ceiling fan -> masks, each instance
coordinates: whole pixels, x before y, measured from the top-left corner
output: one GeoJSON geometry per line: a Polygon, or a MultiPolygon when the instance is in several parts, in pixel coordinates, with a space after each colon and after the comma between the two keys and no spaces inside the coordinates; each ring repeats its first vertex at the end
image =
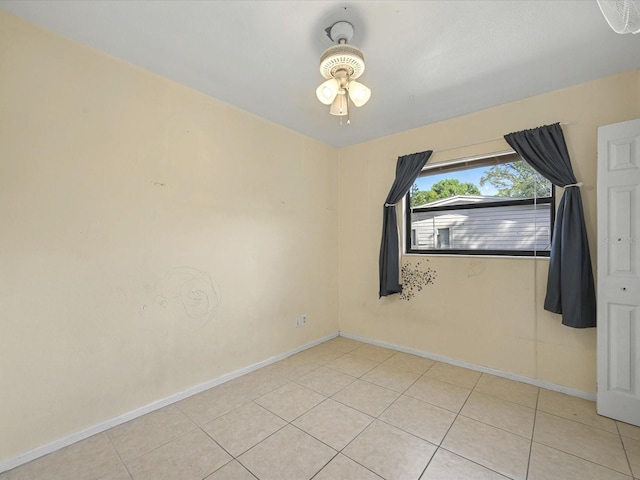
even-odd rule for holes
{"type": "Polygon", "coordinates": [[[635,34],[640,32],[640,0],[596,0],[602,13],[610,26],[616,33],[620,34],[631,33],[635,34]]]}
{"type": "Polygon", "coordinates": [[[365,69],[364,54],[357,48],[348,44],[352,37],[354,32],[353,26],[347,21],[339,21],[330,27],[328,35],[337,44],[327,49],[322,55],[320,62],[320,72],[326,80],[316,89],[316,94],[319,101],[326,105],[330,105],[329,114],[340,116],[340,121],[342,125],[342,117],[347,115],[347,124],[350,124],[349,113],[349,99],[357,108],[367,103],[371,96],[371,89],[355,80],[361,76],[365,69]]]}

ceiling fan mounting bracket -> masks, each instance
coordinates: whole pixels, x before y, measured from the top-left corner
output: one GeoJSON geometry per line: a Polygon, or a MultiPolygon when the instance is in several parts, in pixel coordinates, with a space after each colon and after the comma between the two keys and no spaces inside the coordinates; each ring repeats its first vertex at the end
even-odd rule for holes
{"type": "Polygon", "coordinates": [[[354,33],[354,29],[352,24],[346,21],[338,21],[326,29],[327,35],[333,42],[338,43],[344,42],[349,44],[354,33]]]}

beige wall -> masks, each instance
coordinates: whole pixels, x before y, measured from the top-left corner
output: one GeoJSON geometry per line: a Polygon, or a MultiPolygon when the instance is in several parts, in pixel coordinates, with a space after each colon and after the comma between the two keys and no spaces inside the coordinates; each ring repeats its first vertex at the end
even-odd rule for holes
{"type": "Polygon", "coordinates": [[[202,383],[337,332],[337,252],[338,166],[334,149],[157,76],[47,32],[0,10],[0,281],[0,461],[202,383]],[[310,317],[307,327],[295,328],[295,315],[305,313],[310,317]]]}
{"type": "Polygon", "coordinates": [[[589,392],[596,392],[596,329],[577,330],[561,326],[560,317],[542,310],[548,265],[547,259],[525,259],[403,256],[403,262],[436,269],[437,280],[407,302],[395,296],[378,299],[378,259],[383,203],[393,180],[397,156],[430,149],[434,150],[432,162],[509,149],[504,140],[495,140],[506,133],[556,122],[569,122],[563,128],[577,179],[586,183],[582,189],[588,233],[595,265],[596,241],[596,147],[598,126],[634,118],[640,116],[640,70],[542,95],[394,135],[341,150],[340,175],[340,331],[504,371],[589,392]]]}

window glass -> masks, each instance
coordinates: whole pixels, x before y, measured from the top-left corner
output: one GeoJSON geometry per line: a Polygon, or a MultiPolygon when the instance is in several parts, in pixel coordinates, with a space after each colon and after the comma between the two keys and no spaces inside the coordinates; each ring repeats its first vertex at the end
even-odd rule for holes
{"type": "Polygon", "coordinates": [[[502,155],[470,160],[462,160],[445,165],[427,166],[411,189],[408,195],[405,221],[407,234],[407,253],[483,254],[500,255],[549,255],[555,208],[552,184],[534,170],[515,153],[502,155]]]}

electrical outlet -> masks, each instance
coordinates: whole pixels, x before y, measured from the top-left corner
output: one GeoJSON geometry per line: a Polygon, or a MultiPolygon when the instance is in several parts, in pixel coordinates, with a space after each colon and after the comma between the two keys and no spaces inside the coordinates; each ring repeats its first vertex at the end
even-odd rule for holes
{"type": "Polygon", "coordinates": [[[297,317],[296,318],[296,327],[298,327],[305,326],[307,323],[307,315],[301,315],[297,317]]]}

